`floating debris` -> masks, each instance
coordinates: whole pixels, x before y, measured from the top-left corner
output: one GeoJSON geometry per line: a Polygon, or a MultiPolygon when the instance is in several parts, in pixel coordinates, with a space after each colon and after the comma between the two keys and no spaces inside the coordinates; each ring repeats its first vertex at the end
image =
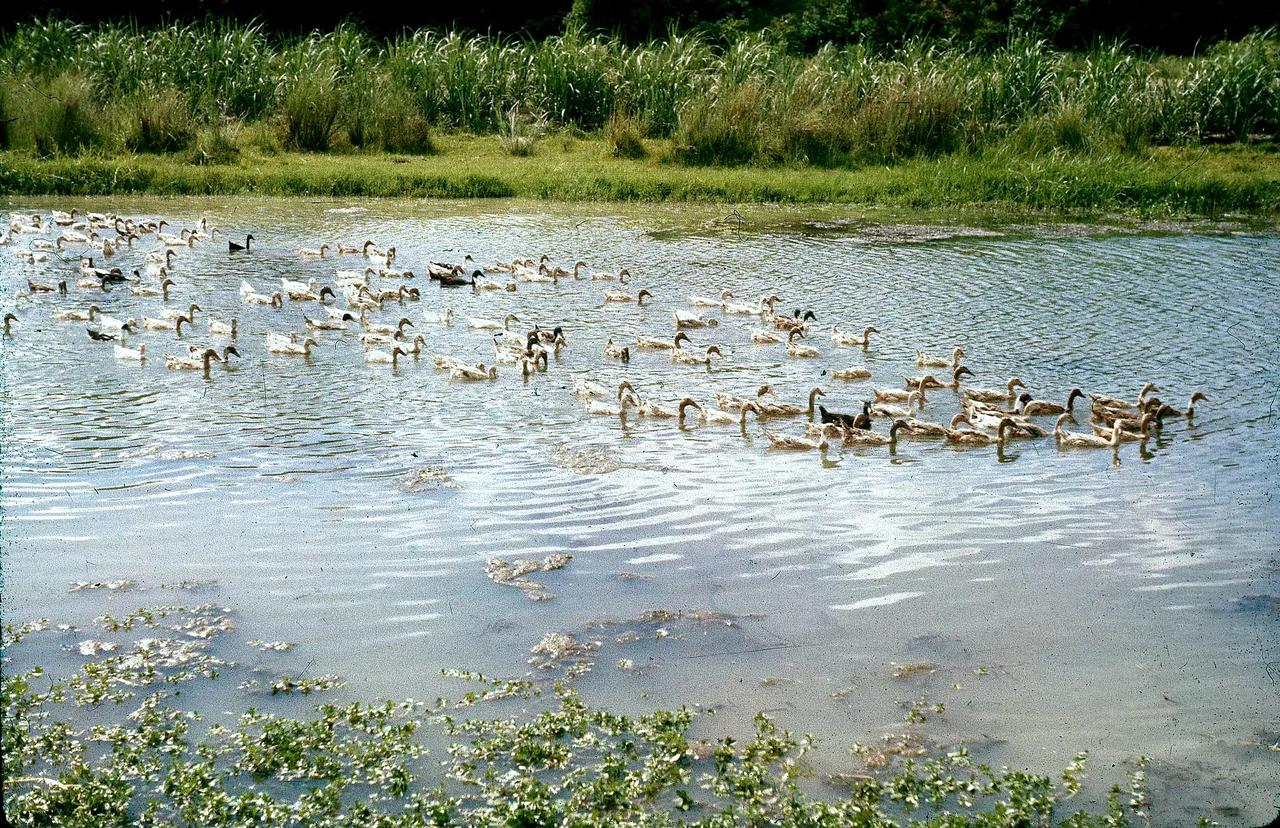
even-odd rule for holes
{"type": "Polygon", "coordinates": [[[214,579],[192,580],[185,579],[172,584],[160,584],[158,588],[172,590],[192,590],[206,588],[216,586],[218,582],[214,579]]]}
{"type": "Polygon", "coordinates": [[[584,658],[599,650],[602,641],[579,641],[570,635],[562,632],[553,632],[545,634],[541,641],[529,651],[535,656],[527,662],[539,669],[553,669],[559,662],[572,658],[584,658]]]}
{"type": "Polygon", "coordinates": [[[271,684],[270,690],[272,695],[298,693],[304,695],[309,695],[315,692],[321,692],[345,686],[345,682],[337,675],[326,674],[309,679],[295,679],[289,675],[283,675],[271,684]]]}
{"type": "Polygon", "coordinates": [[[169,628],[194,638],[207,639],[221,633],[233,630],[236,626],[229,616],[225,614],[211,615],[198,615],[181,624],[171,626],[169,628]]]}
{"type": "Polygon", "coordinates": [[[652,580],[652,576],[649,576],[636,573],[623,571],[616,573],[616,577],[623,581],[647,581],[652,580]]]}
{"type": "Polygon", "coordinates": [[[892,678],[898,679],[907,680],[921,674],[933,674],[938,668],[938,664],[931,662],[920,662],[916,663],[901,664],[893,663],[892,678]]]}
{"type": "Polygon", "coordinates": [[[787,686],[799,684],[795,679],[771,676],[767,676],[760,679],[759,684],[763,687],[787,686]]]}
{"type": "Polygon", "coordinates": [[[626,671],[633,671],[635,668],[634,660],[624,658],[623,659],[619,659],[616,666],[619,670],[626,671]]]}
{"type": "Polygon", "coordinates": [[[117,643],[92,639],[88,639],[78,643],[77,648],[81,656],[91,657],[99,655],[105,652],[110,652],[119,648],[117,643]]]}
{"type": "Polygon", "coordinates": [[[561,443],[554,447],[551,458],[557,466],[578,474],[607,474],[618,470],[624,466],[612,448],[602,445],[594,445],[581,447],[568,443],[561,443]]]}
{"type": "Polygon", "coordinates": [[[128,579],[120,579],[115,581],[103,582],[88,582],[78,581],[73,583],[70,591],[75,592],[89,590],[102,590],[117,591],[138,589],[139,585],[135,581],[128,579]]]}
{"type": "Polygon", "coordinates": [[[546,556],[540,561],[517,559],[511,561],[495,558],[486,563],[485,572],[494,582],[520,589],[530,599],[536,601],[550,600],[555,597],[541,584],[523,577],[533,572],[548,572],[564,568],[572,559],[572,555],[557,553],[546,556]]]}
{"type": "Polygon", "coordinates": [[[711,623],[718,622],[732,627],[734,622],[731,617],[726,614],[717,611],[703,610],[673,610],[660,609],[643,612],[639,619],[641,623],[664,623],[676,620],[686,620],[703,623],[711,623]]]}
{"type": "Polygon", "coordinates": [[[291,649],[296,646],[296,643],[280,641],[266,642],[255,639],[247,642],[248,645],[263,651],[283,652],[291,649]]]}
{"type": "Polygon", "coordinates": [[[414,494],[434,492],[443,489],[462,489],[461,485],[455,481],[443,466],[430,466],[418,469],[400,481],[399,487],[401,491],[414,494]]]}

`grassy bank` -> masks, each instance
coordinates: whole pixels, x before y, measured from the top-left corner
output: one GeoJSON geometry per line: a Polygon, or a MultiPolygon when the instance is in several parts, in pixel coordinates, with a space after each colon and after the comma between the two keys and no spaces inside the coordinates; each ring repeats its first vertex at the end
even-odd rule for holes
{"type": "Polygon", "coordinates": [[[246,149],[230,164],[193,164],[175,155],[91,155],[43,159],[20,153],[0,153],[0,192],[27,195],[161,194],[166,195],[396,196],[470,198],[511,197],[573,201],[592,200],[722,202],[851,203],[924,209],[977,206],[1080,212],[1127,212],[1145,215],[1216,215],[1230,211],[1270,216],[1280,212],[1280,154],[1262,148],[1202,147],[1152,149],[1139,154],[1033,155],[1008,152],[908,160],[894,164],[832,170],[798,165],[766,167],[695,167],[661,160],[664,142],[647,140],[648,157],[637,159],[612,158],[604,139],[544,139],[531,157],[511,156],[494,137],[446,136],[437,139],[438,153],[427,156],[279,153],[265,156],[246,149]]]}
{"type": "Polygon", "coordinates": [[[1037,40],[1019,39],[991,52],[943,42],[911,42],[889,52],[858,45],[793,55],[771,32],[750,33],[723,47],[681,35],[637,46],[575,30],[537,42],[421,31],[382,41],[349,26],[303,38],[272,38],[260,28],[227,22],[145,29],[108,25],[92,28],[50,20],[20,25],[0,43],[0,147],[62,157],[89,152],[169,152],[216,161],[243,130],[273,150],[432,152],[439,131],[499,135],[508,154],[527,155],[548,129],[603,135],[616,156],[641,156],[647,139],[667,139],[666,158],[690,165],[802,166],[852,168],[929,157],[985,155],[1008,148],[1019,154],[1138,155],[1151,146],[1191,146],[1274,137],[1280,129],[1280,42],[1271,31],[1220,44],[1190,58],[1150,54],[1110,43],[1082,53],[1060,52],[1037,40]]]}

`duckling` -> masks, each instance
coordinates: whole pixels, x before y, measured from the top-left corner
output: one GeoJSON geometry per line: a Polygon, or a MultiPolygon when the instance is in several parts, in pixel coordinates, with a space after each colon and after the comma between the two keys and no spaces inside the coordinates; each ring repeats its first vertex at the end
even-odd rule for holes
{"type": "Polygon", "coordinates": [[[59,319],[65,321],[93,321],[96,314],[100,312],[100,308],[95,304],[91,304],[86,311],[75,309],[63,309],[55,310],[55,316],[59,319]]]}
{"type": "Polygon", "coordinates": [[[129,348],[120,344],[113,345],[113,356],[117,359],[140,362],[144,362],[147,360],[146,353],[146,345],[142,344],[136,349],[129,348]]]}
{"type": "Polygon", "coordinates": [[[692,342],[684,331],[678,331],[672,340],[666,340],[643,336],[637,336],[637,348],[642,349],[671,350],[678,350],[682,342],[692,342]]]}
{"type": "Polygon", "coordinates": [[[625,364],[629,363],[630,359],[630,351],[629,347],[616,345],[610,337],[604,346],[604,353],[606,357],[620,360],[625,364]]]}
{"type": "Polygon", "coordinates": [[[1129,421],[1118,421],[1109,439],[1092,434],[1087,434],[1064,431],[1063,424],[1072,418],[1068,412],[1058,416],[1053,433],[1059,448],[1111,448],[1116,451],[1123,436],[1124,428],[1122,424],[1129,421]]]}
{"type": "Polygon", "coordinates": [[[603,294],[604,302],[609,303],[625,303],[634,302],[638,305],[642,305],[645,298],[651,298],[652,294],[646,289],[642,289],[635,295],[620,293],[615,293],[607,292],[603,294]]]}
{"type": "Polygon", "coordinates": [[[1005,389],[988,389],[967,387],[963,389],[962,396],[968,400],[976,402],[996,403],[1003,402],[1013,402],[1016,397],[1015,387],[1026,388],[1025,382],[1016,377],[1009,379],[1005,389]]]}
{"type": "Polygon", "coordinates": [[[673,317],[677,330],[686,329],[698,329],[718,326],[718,320],[707,318],[679,310],[673,311],[673,317]]]}
{"type": "Polygon", "coordinates": [[[820,356],[819,350],[815,347],[796,343],[796,339],[803,336],[802,330],[794,329],[789,333],[786,349],[787,355],[796,358],[814,358],[820,356]]]}
{"type": "Polygon", "coordinates": [[[455,379],[478,381],[483,380],[496,380],[498,375],[497,366],[491,366],[487,368],[481,363],[476,363],[475,366],[456,366],[450,369],[450,378],[455,379]]]}
{"type": "Polygon", "coordinates": [[[391,364],[394,368],[398,366],[398,358],[401,356],[407,356],[410,354],[397,345],[389,352],[378,350],[366,350],[364,354],[364,359],[367,364],[391,364]]]}
{"type": "Polygon", "coordinates": [[[813,387],[809,393],[807,407],[802,407],[797,405],[766,402],[759,396],[756,404],[762,417],[794,416],[807,415],[811,420],[814,416],[817,397],[825,396],[825,392],[820,387],[813,387]]]}
{"type": "Polygon", "coordinates": [[[242,251],[246,252],[250,252],[250,246],[254,238],[253,234],[247,235],[245,243],[242,245],[230,240],[228,242],[228,248],[229,252],[233,253],[242,251]]]}
{"type": "Polygon", "coordinates": [[[953,349],[952,356],[949,358],[928,355],[921,351],[917,350],[915,364],[919,367],[946,367],[954,369],[959,366],[960,360],[967,355],[962,347],[957,346],[953,349]]]}
{"type": "Polygon", "coordinates": [[[761,413],[759,408],[754,402],[747,402],[738,411],[737,415],[718,409],[705,409],[692,398],[684,398],[679,404],[677,414],[678,425],[683,428],[688,416],[686,411],[690,408],[695,408],[699,411],[698,421],[710,425],[738,425],[745,433],[746,423],[746,418],[749,413],[761,413]]]}
{"type": "Polygon", "coordinates": [[[833,424],[825,424],[822,428],[822,433],[820,438],[816,440],[797,436],[777,434],[766,429],[762,429],[772,448],[782,450],[817,450],[825,452],[829,448],[831,436],[841,436],[841,431],[839,427],[833,424]]]}
{"type": "Polygon", "coordinates": [[[909,393],[906,401],[907,405],[906,409],[897,406],[881,403],[871,405],[869,413],[873,417],[888,417],[896,419],[903,419],[912,417],[916,406],[923,408],[925,403],[922,391],[917,390],[909,393]]]}
{"type": "Polygon", "coordinates": [[[1074,401],[1077,397],[1082,398],[1086,395],[1080,388],[1073,388],[1069,394],[1065,405],[1033,399],[1030,394],[1022,394],[1019,398],[1019,413],[1028,416],[1057,415],[1073,412],[1074,401]]]}
{"type": "Polygon", "coordinates": [[[158,330],[174,330],[180,337],[182,332],[181,327],[184,324],[191,324],[190,318],[182,314],[180,314],[174,318],[156,318],[143,316],[143,326],[145,329],[158,330]]]}
{"type": "Polygon", "coordinates": [[[209,334],[213,336],[224,336],[232,338],[237,338],[238,332],[238,322],[236,318],[232,318],[229,324],[215,319],[210,318],[207,323],[208,325],[209,334]]]}
{"type": "Polygon", "coordinates": [[[879,333],[878,329],[874,326],[865,326],[862,336],[840,332],[839,326],[833,326],[831,336],[831,340],[834,345],[842,347],[860,347],[865,349],[869,348],[869,338],[872,333],[879,333]]]}
{"type": "Polygon", "coordinates": [[[858,366],[850,366],[852,367],[841,369],[835,369],[830,372],[831,376],[836,379],[849,380],[863,380],[870,379],[872,375],[870,370],[864,367],[858,366]]]}
{"type": "Polygon", "coordinates": [[[181,357],[169,354],[165,354],[165,368],[172,370],[203,370],[207,375],[210,369],[211,361],[222,359],[215,349],[210,348],[198,355],[189,355],[185,357],[181,357]]]}
{"type": "Polygon", "coordinates": [[[326,253],[330,248],[327,243],[322,243],[318,249],[308,248],[303,247],[298,249],[299,255],[305,257],[324,257],[326,253]]]}
{"type": "Polygon", "coordinates": [[[671,358],[673,363],[693,365],[705,365],[710,368],[712,356],[724,357],[718,345],[708,345],[701,355],[682,349],[673,349],[671,358]]]}

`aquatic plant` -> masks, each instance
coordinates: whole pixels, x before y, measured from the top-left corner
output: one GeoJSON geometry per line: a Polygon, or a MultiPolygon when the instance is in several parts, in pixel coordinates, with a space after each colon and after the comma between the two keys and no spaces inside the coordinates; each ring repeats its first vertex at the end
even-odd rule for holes
{"type": "MultiPolygon", "coordinates": [[[[189,707],[193,682],[209,682],[237,666],[210,654],[193,631],[231,632],[224,609],[206,605],[157,607],[95,621],[105,635],[139,632],[146,638],[123,637],[116,648],[82,647],[87,659],[72,676],[53,676],[38,667],[3,672],[4,811],[13,826],[105,824],[235,826],[262,825],[668,825],[895,826],[920,820],[953,826],[1049,824],[1064,817],[1071,826],[1127,826],[1145,818],[1150,806],[1142,758],[1129,771],[1125,785],[1114,785],[1104,811],[1065,813],[1064,800],[1079,791],[1087,757],[1082,752],[1061,774],[1061,787],[1045,776],[975,764],[965,750],[931,751],[918,728],[942,707],[913,703],[911,739],[891,751],[853,747],[869,768],[825,795],[814,792],[806,759],[813,737],[792,735],[761,713],[748,740],[705,741],[689,738],[696,714],[686,708],[629,717],[590,707],[563,681],[553,684],[548,698],[534,683],[459,671],[442,672],[477,686],[456,699],[375,703],[320,701],[304,715],[290,716],[267,709],[279,693],[330,694],[342,685],[338,677],[275,678],[265,696],[260,682],[245,683],[261,703],[231,719],[206,720],[206,714],[189,707]],[[520,707],[463,717],[460,710],[518,699],[520,707]],[[430,758],[432,739],[445,745],[439,758],[430,758]]],[[[2,630],[7,662],[30,636],[55,634],[46,619],[2,630]]]]}

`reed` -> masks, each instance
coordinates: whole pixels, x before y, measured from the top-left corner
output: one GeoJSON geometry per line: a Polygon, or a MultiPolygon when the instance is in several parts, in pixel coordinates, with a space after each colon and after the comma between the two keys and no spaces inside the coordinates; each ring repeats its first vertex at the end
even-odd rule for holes
{"type": "Polygon", "coordinates": [[[1111,43],[1080,53],[1064,53],[1037,39],[1015,38],[996,50],[980,51],[945,42],[911,41],[884,53],[861,46],[824,47],[808,57],[789,53],[779,40],[752,33],[720,47],[693,35],[675,35],[639,46],[573,29],[541,41],[418,31],[381,41],[349,25],[295,39],[270,35],[259,26],[220,21],[149,28],[118,24],[85,26],[52,17],[18,25],[0,37],[0,76],[10,144],[54,154],[124,144],[146,150],[188,151],[191,141],[150,136],[190,136],[198,126],[231,117],[248,127],[269,124],[285,146],[296,149],[430,152],[432,130],[506,135],[505,145],[523,153],[537,143],[513,133],[510,112],[528,113],[516,133],[543,118],[547,128],[612,133],[622,126],[610,117],[624,112],[649,139],[673,138],[675,159],[688,163],[853,165],[994,149],[1010,141],[1044,152],[1140,152],[1144,147],[1253,140],[1280,132],[1280,37],[1263,31],[1186,58],[1162,56],[1111,43]],[[117,136],[87,123],[84,117],[107,109],[137,126],[117,136]],[[73,95],[61,115],[39,101],[56,84],[73,95]],[[180,97],[193,128],[181,127],[180,97]],[[162,105],[147,93],[166,89],[162,105]]]}

